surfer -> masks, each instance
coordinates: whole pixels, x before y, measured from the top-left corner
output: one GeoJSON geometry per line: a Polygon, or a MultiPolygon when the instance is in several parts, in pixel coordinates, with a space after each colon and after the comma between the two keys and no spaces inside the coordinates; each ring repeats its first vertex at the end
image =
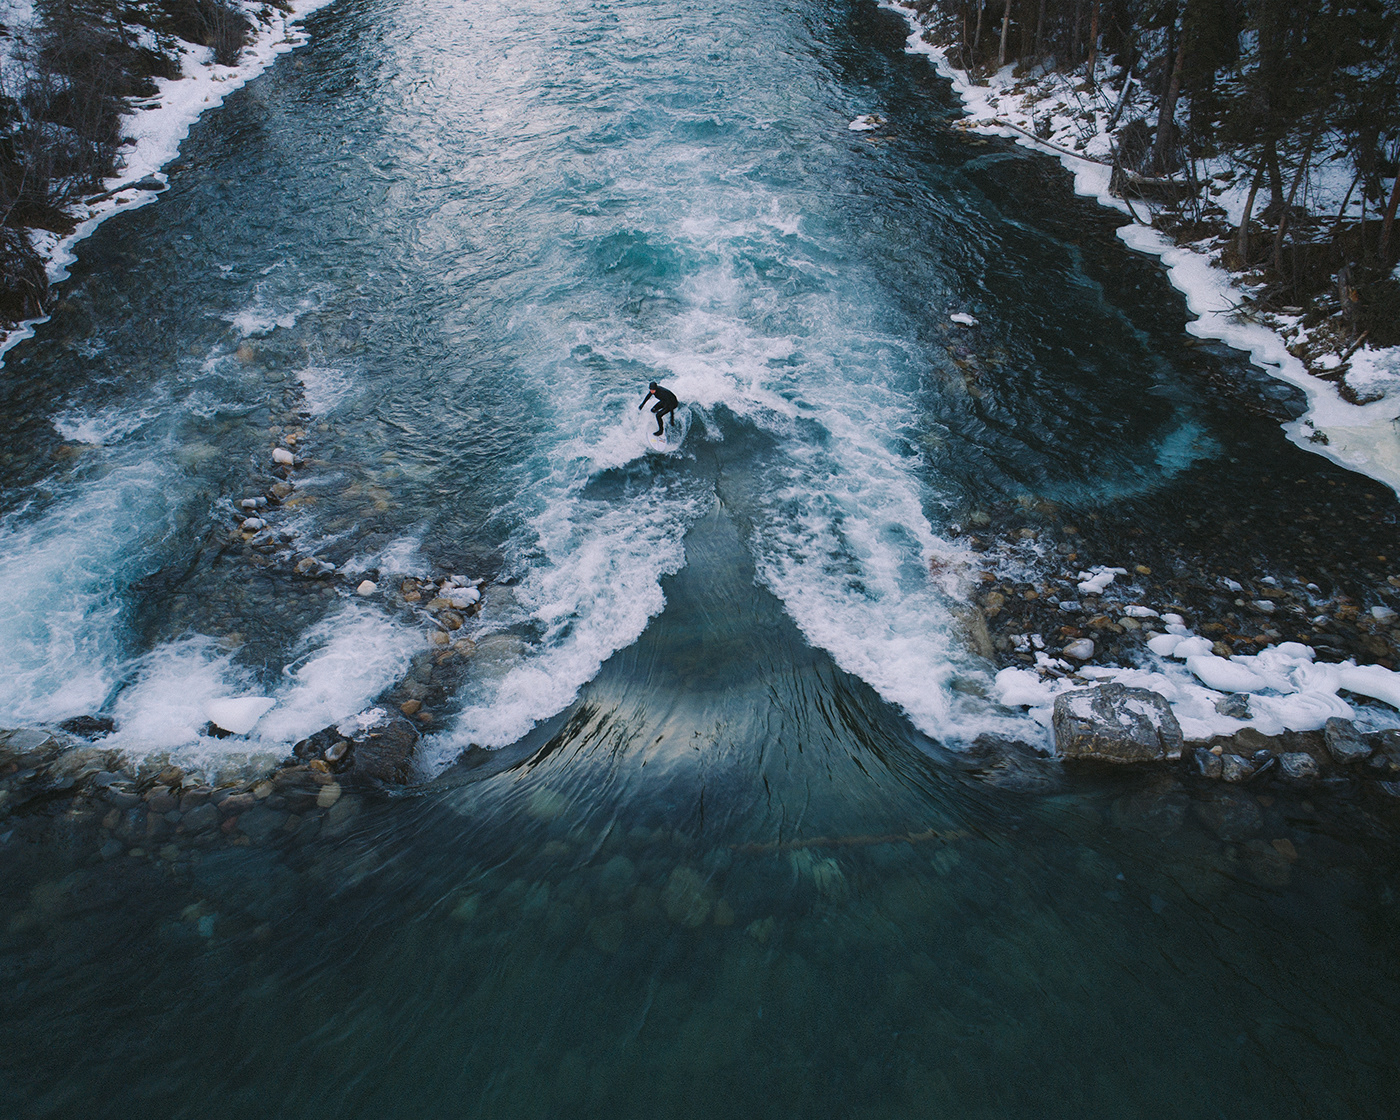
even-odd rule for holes
{"type": "Polygon", "coordinates": [[[657,417],[658,427],[655,436],[660,437],[664,434],[664,421],[668,416],[674,425],[674,414],[679,402],[677,397],[669,390],[652,381],[649,385],[649,392],[638,407],[639,412],[654,395],[657,402],[650,411],[657,417]]]}

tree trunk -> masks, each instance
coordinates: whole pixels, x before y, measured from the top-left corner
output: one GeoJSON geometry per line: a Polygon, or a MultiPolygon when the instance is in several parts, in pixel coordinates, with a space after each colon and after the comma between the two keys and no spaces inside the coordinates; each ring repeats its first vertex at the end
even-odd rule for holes
{"type": "Polygon", "coordinates": [[[1400,175],[1396,176],[1385,211],[1379,248],[1379,254],[1383,265],[1391,264],[1396,254],[1392,245],[1392,236],[1397,210],[1397,204],[1400,204],[1400,175]]]}
{"type": "Polygon", "coordinates": [[[1087,77],[1091,84],[1095,81],[1094,76],[1097,58],[1097,49],[1098,43],[1101,0],[1094,0],[1091,14],[1087,64],[1086,69],[1087,77]]]}
{"type": "Polygon", "coordinates": [[[1282,205],[1283,199],[1282,180],[1278,157],[1276,140],[1271,138],[1267,142],[1264,152],[1264,165],[1268,174],[1271,197],[1270,202],[1270,209],[1282,205]]]}
{"type": "Polygon", "coordinates": [[[1046,16],[1047,0],[1040,0],[1036,29],[1034,50],[1036,61],[1043,61],[1044,57],[1044,29],[1046,16]]]}
{"type": "Polygon", "coordinates": [[[1159,109],[1153,158],[1153,165],[1160,174],[1165,171],[1167,158],[1174,130],[1174,113],[1180,90],[1184,66],[1185,44],[1184,32],[1180,38],[1167,90],[1159,109]]]}
{"type": "Polygon", "coordinates": [[[1356,186],[1361,180],[1362,174],[1359,170],[1354,177],[1339,208],[1336,220],[1333,227],[1331,236],[1334,241],[1340,236],[1344,222],[1346,210],[1356,186]]]}
{"type": "Polygon", "coordinates": [[[1126,72],[1123,84],[1118,101],[1106,125],[1106,131],[1111,133],[1116,126],[1126,105],[1133,80],[1132,65],[1130,64],[1126,72]]]}
{"type": "Polygon", "coordinates": [[[976,28],[973,39],[972,62],[975,67],[980,51],[980,39],[983,23],[983,18],[986,6],[986,0],[978,0],[976,28]]]}
{"type": "Polygon", "coordinates": [[[1264,175],[1262,161],[1255,174],[1247,199],[1241,223],[1236,237],[1236,253],[1240,260],[1242,268],[1247,268],[1249,261],[1249,226],[1256,197],[1264,175]]]}
{"type": "Polygon", "coordinates": [[[1082,56],[1080,48],[1081,44],[1082,21],[1083,17],[1083,0],[1076,0],[1073,30],[1071,38],[1071,65],[1077,65],[1082,56]]]}
{"type": "Polygon", "coordinates": [[[1007,47],[1009,23],[1011,11],[1011,0],[1005,0],[1003,19],[1000,38],[1000,46],[998,60],[998,70],[1002,69],[1006,63],[1006,51],[1007,47]]]}
{"type": "Polygon", "coordinates": [[[1305,176],[1315,142],[1322,127],[1320,120],[1308,138],[1300,163],[1289,190],[1288,196],[1278,220],[1274,249],[1274,271],[1281,272],[1281,261],[1283,242],[1290,212],[1300,185],[1305,176]]]}

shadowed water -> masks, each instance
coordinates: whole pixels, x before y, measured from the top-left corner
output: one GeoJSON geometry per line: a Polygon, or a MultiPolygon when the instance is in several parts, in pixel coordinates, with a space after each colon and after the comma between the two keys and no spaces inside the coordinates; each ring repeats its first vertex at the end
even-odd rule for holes
{"type": "MultiPolygon", "coordinates": [[[[1,569],[16,608],[4,620],[2,722],[109,713],[120,745],[205,765],[239,749],[280,757],[294,740],[355,713],[425,661],[426,632],[414,612],[255,558],[230,535],[232,500],[267,487],[269,447],[297,427],[309,460],[276,520],[303,554],[382,579],[455,572],[491,578],[472,657],[427,726],[431,781],[244,844],[186,843],[170,857],[100,857],[61,814],[41,845],[0,824],[2,1112],[25,1116],[1161,1116],[1383,1116],[1396,1089],[1395,853],[1371,808],[1119,775],[1069,774],[1030,755],[991,759],[968,747],[979,732],[1041,733],[986,699],[988,671],[959,634],[960,587],[930,576],[930,561],[958,561],[948,524],[987,503],[1024,497],[1166,534],[1249,505],[1283,523],[1295,477],[1331,483],[1342,506],[1363,487],[1283,440],[1289,398],[1230,354],[1186,345],[1181,301],[1050,162],[949,132],[953,100],[923,59],[903,54],[904,22],[871,4],[346,3],[312,19],[313,44],[277,64],[194,130],[161,203],[108,223],[84,248],[53,319],[6,360],[1,569]],[[635,407],[651,378],[675,387],[694,417],[681,455],[648,456],[635,407]],[[248,690],[280,700],[249,743],[204,738],[201,699],[248,690]],[[845,128],[867,111],[890,121],[873,136],[845,128]],[[976,333],[947,323],[954,309],[977,314],[976,333]]],[[[1280,530],[1267,561],[1290,565],[1299,546],[1280,530]]]]}

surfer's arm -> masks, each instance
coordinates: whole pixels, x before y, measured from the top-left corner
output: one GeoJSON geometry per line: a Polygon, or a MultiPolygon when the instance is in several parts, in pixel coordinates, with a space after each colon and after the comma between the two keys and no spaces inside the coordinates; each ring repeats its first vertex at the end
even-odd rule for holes
{"type": "Polygon", "coordinates": [[[648,400],[655,394],[650,390],[640,403],[638,407],[639,412],[643,408],[644,408],[648,400]]]}

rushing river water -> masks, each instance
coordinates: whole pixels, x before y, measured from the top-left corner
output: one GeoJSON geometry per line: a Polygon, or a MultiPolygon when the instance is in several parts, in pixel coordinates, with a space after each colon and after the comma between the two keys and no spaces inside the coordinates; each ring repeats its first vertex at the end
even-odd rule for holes
{"type": "Polygon", "coordinates": [[[423,744],[435,781],[364,809],[341,834],[226,849],[169,867],[128,858],[93,866],[62,850],[7,857],[2,1111],[21,1116],[1089,1116],[1354,1117],[1392,1114],[1400,1038],[1394,850],[1301,801],[1154,791],[1148,779],[1038,776],[1007,789],[970,765],[962,749],[980,732],[1025,730],[985,698],[988,672],[959,635],[952,524],[988,503],[1028,496],[1080,511],[1124,511],[1165,532],[1250,506],[1272,522],[1289,496],[1269,479],[1354,484],[1282,437],[1290,396],[1227,352],[1187,345],[1182,302],[1048,160],[949,131],[957,107],[924,58],[906,55],[903,19],[856,0],[754,3],[343,0],[310,20],[311,39],[194,129],[161,202],[108,223],[86,244],[52,320],[6,358],[0,725],[107,713],[118,745],[216,766],[231,742],[203,737],[205,700],[252,690],[276,697],[250,748],[279,758],[293,741],[354,714],[421,665],[426,632],[410,613],[225,549],[237,499],[267,486],[270,446],[304,428],[296,498],[275,513],[298,551],[381,579],[454,572],[491,580],[468,660],[423,744]],[[675,389],[692,419],[681,455],[649,455],[636,407],[652,378],[675,389]],[[506,748],[473,770],[456,763],[469,744],[506,748]],[[846,128],[864,112],[888,119],[874,134],[846,128]],[[953,310],[977,315],[975,335],[948,324],[953,310]]]}

